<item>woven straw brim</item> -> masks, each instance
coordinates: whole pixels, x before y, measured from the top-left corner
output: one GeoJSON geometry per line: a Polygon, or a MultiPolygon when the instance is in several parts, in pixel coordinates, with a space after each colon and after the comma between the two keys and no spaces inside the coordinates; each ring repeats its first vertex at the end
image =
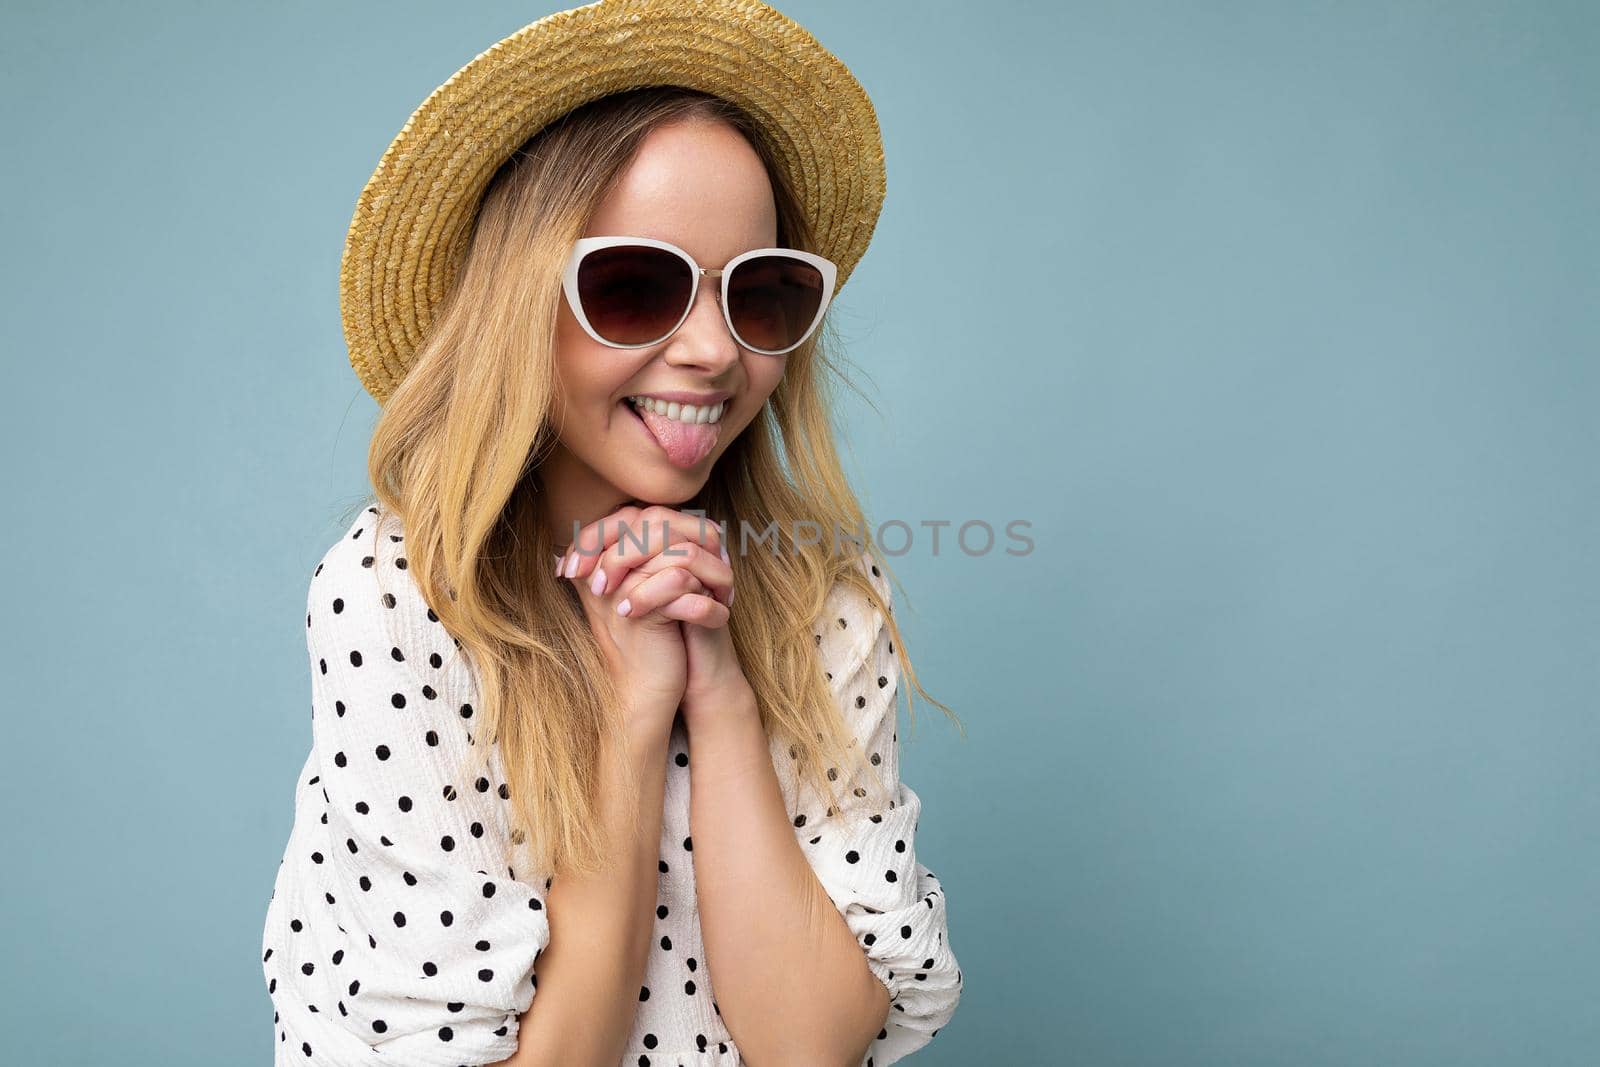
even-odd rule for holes
{"type": "Polygon", "coordinates": [[[577,106],[614,92],[650,85],[679,85],[710,92],[740,104],[765,128],[817,237],[817,252],[836,262],[840,289],[869,244],[885,195],[885,176],[881,132],[869,97],[847,68],[800,25],[758,0],[602,0],[539,19],[481,53],[427,97],[389,146],[358,200],[342,253],[340,281],[341,318],[352,365],[366,389],[382,404],[404,376],[441,303],[455,282],[483,193],[500,165],[533,134],[577,106]]]}

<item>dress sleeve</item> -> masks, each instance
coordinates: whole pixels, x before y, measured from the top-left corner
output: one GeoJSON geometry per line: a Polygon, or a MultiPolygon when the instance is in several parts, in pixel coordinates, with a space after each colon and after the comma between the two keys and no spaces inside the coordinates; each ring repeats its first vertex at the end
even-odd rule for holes
{"type": "MultiPolygon", "coordinates": [[[[858,593],[840,588],[818,622],[818,641],[833,689],[870,765],[887,788],[888,809],[875,808],[870,784],[854,780],[835,784],[846,808],[832,816],[825,815],[825,803],[814,800],[796,816],[796,835],[816,875],[862,947],[870,970],[889,990],[890,1005],[885,1025],[870,1045],[862,1067],[884,1067],[923,1047],[955,1014],[963,977],[948,940],[945,893],[937,876],[916,858],[915,837],[922,801],[899,777],[896,721],[898,665],[883,611],[864,602],[858,593]]],[[[884,611],[892,610],[888,580],[863,556],[884,611]]]]}
{"type": "Polygon", "coordinates": [[[279,975],[279,1009],[293,1062],[315,1064],[477,1065],[506,1059],[517,1051],[518,1015],[529,1008],[535,992],[533,965],[550,937],[544,899],[549,880],[519,881],[507,865],[507,791],[496,752],[487,773],[468,780],[462,760],[484,737],[473,738],[471,672],[405,571],[403,540],[374,534],[370,528],[330,550],[310,584],[307,606],[307,644],[312,676],[312,768],[320,778],[311,808],[296,817],[316,819],[316,831],[303,838],[319,893],[302,895],[302,907],[318,910],[293,932],[279,975]]]}

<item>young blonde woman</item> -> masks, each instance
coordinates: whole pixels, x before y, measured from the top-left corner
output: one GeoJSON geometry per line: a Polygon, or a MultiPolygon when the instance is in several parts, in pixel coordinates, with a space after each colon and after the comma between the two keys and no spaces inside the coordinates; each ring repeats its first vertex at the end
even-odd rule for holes
{"type": "Polygon", "coordinates": [[[278,1063],[448,1065],[883,1065],[910,1055],[952,1018],[962,986],[940,881],[914,852],[921,799],[899,778],[896,721],[900,677],[919,689],[895,624],[888,578],[840,465],[829,419],[825,310],[868,242],[883,194],[882,152],[869,102],[849,72],[798,26],[758,2],[604,2],[543,18],[479,56],[419,107],[364,191],[345,251],[341,296],[354,367],[383,408],[369,452],[374,493],[311,576],[305,621],[312,676],[312,748],[296,785],[294,824],[267,911],[262,950],[278,1063]]]}

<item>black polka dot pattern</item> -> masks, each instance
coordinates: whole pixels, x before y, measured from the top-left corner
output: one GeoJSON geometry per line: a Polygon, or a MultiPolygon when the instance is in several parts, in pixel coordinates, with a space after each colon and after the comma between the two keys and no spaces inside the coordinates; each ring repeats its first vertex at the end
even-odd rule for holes
{"type": "MultiPolygon", "coordinates": [[[[445,1067],[496,1062],[515,1054],[519,1014],[530,1008],[537,987],[533,966],[549,939],[548,876],[513,870],[507,823],[509,795],[495,748],[486,772],[463,765],[475,744],[476,678],[414,585],[398,520],[375,505],[362,513],[324,557],[311,580],[305,621],[312,678],[312,750],[297,784],[294,827],[268,907],[261,961],[273,1007],[275,1064],[370,1064],[376,1061],[445,1067]]],[[[923,1046],[954,1014],[961,972],[948,948],[942,888],[912,850],[920,799],[899,781],[894,716],[898,673],[879,609],[840,585],[812,629],[839,707],[895,800],[887,811],[873,810],[858,782],[835,783],[852,803],[840,814],[798,791],[787,744],[773,743],[772,755],[801,847],[860,944],[869,967],[891,992],[891,1010],[859,1067],[888,1065],[923,1046]]],[[[737,1067],[744,1062],[721,1017],[701,942],[689,821],[692,750],[680,719],[668,744],[654,936],[622,1065],[737,1067]]],[[[892,612],[886,579],[870,571],[881,605],[892,612]]]]}
{"type": "Polygon", "coordinates": [[[961,971],[949,943],[944,891],[936,875],[916,859],[914,840],[921,808],[920,796],[899,778],[897,719],[899,669],[885,617],[894,609],[888,580],[864,555],[861,559],[882,607],[866,604],[854,590],[836,587],[820,618],[833,624],[813,626],[825,662],[832,662],[830,684],[871,768],[891,798],[887,809],[875,806],[870,783],[846,777],[842,767],[829,774],[846,810],[827,814],[827,805],[794,777],[792,758],[774,758],[788,795],[800,798],[792,809],[796,837],[819,879],[861,945],[869,967],[890,992],[889,1016],[861,1065],[889,1065],[926,1045],[954,1015],[962,987],[961,971]]]}
{"type": "MultiPolygon", "coordinates": [[[[472,698],[470,671],[403,567],[404,540],[390,537],[398,525],[368,508],[326,554],[310,580],[305,621],[312,684],[311,751],[296,788],[294,825],[270,900],[263,935],[263,965],[274,1007],[278,1063],[348,1064],[381,1062],[450,1065],[492,1063],[515,1053],[518,1016],[532,1004],[534,962],[549,940],[545,879],[509,868],[506,800],[457,768],[474,751],[470,724],[457,714],[460,704],[472,698]]],[[[489,765],[501,785],[498,758],[489,765]]]]}

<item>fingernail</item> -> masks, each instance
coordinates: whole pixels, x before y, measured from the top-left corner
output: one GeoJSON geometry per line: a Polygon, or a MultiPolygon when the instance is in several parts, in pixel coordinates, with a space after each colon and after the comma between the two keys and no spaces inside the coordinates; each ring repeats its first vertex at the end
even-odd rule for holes
{"type": "Polygon", "coordinates": [[[572,553],[569,558],[565,570],[565,576],[569,578],[574,577],[580,560],[578,554],[572,553]]]}
{"type": "Polygon", "coordinates": [[[726,544],[721,545],[721,554],[723,562],[726,564],[730,563],[730,556],[726,544]]]}
{"type": "Polygon", "coordinates": [[[736,594],[736,589],[732,589],[729,596],[728,607],[732,608],[731,607],[734,601],[736,594]]]}
{"type": "Polygon", "coordinates": [[[616,611],[618,615],[627,616],[631,609],[631,600],[625,599],[617,605],[616,611]]]}
{"type": "Polygon", "coordinates": [[[601,569],[597,569],[591,582],[591,591],[594,595],[598,596],[602,594],[604,590],[606,582],[605,572],[601,569]]]}

